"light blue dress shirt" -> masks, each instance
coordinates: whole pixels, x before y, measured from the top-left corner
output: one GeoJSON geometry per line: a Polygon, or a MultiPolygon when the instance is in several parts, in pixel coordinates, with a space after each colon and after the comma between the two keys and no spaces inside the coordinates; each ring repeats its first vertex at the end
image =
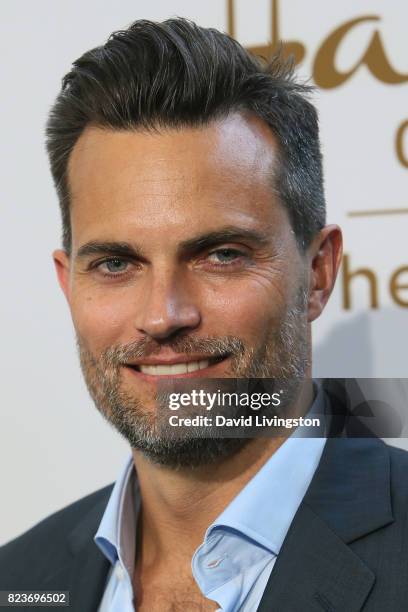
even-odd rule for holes
{"type": "MultiPolygon", "coordinates": [[[[278,449],[207,530],[202,544],[196,551],[192,560],[192,573],[201,591],[205,597],[218,603],[220,612],[256,612],[268,580],[290,525],[311,481],[321,457],[326,441],[325,437],[307,437],[303,431],[297,431],[278,449]]],[[[132,580],[134,569],[138,507],[137,483],[132,457],[130,457],[116,482],[95,538],[96,543],[112,565],[98,612],[134,612],[132,580]]],[[[324,412],[324,394],[319,390],[310,412],[324,412]]]]}

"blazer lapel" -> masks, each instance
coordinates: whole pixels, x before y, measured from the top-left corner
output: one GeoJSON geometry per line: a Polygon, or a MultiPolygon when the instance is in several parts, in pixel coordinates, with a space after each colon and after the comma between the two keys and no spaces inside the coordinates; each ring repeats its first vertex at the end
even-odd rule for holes
{"type": "Polygon", "coordinates": [[[89,544],[82,549],[77,555],[75,564],[73,567],[70,589],[70,609],[74,612],[96,612],[103,596],[110,564],[103,555],[92,540],[89,544]]]}
{"type": "Polygon", "coordinates": [[[70,591],[70,611],[75,612],[96,612],[103,595],[110,564],[95,543],[93,539],[109,499],[112,487],[109,487],[101,500],[82,518],[80,522],[68,536],[68,545],[70,556],[68,565],[58,570],[53,576],[49,583],[66,585],[65,589],[70,591]]]}
{"type": "Polygon", "coordinates": [[[389,455],[386,447],[379,439],[328,439],[320,463],[310,486],[289,530],[272,572],[257,612],[275,611],[288,612],[299,610],[306,612],[360,612],[375,582],[375,575],[355,554],[348,545],[354,540],[392,522],[389,473],[389,455]]]}
{"type": "Polygon", "coordinates": [[[303,504],[281,550],[263,596],[258,612],[274,611],[291,612],[301,610],[305,612],[332,612],[337,611],[358,612],[365,600],[374,583],[375,576],[358,558],[327,526],[311,509],[303,504]]]}

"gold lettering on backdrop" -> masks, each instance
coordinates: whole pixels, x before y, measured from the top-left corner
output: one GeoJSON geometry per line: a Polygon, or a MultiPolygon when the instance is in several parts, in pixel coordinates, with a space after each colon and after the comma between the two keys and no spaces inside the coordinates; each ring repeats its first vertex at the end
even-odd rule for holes
{"type": "Polygon", "coordinates": [[[404,82],[408,82],[408,74],[400,74],[394,70],[387,58],[381,38],[380,34],[377,29],[374,33],[368,46],[362,57],[358,60],[352,69],[346,72],[341,72],[336,69],[335,64],[336,54],[341,44],[349,32],[361,23],[372,21],[379,21],[379,17],[375,16],[365,16],[349,21],[332,32],[323,42],[316,54],[313,70],[313,74],[315,82],[319,87],[327,89],[338,87],[348,80],[356,71],[360,66],[365,65],[370,71],[374,77],[386,84],[399,84],[404,82]]]}
{"type": "MultiPolygon", "coordinates": [[[[368,281],[364,284],[368,290],[368,300],[369,308],[376,309],[380,307],[380,295],[379,286],[383,284],[379,276],[380,272],[370,268],[364,267],[351,271],[350,268],[350,255],[344,254],[342,265],[341,283],[342,287],[343,308],[346,310],[352,309],[351,288],[353,279],[359,278],[368,281]]],[[[396,269],[392,272],[388,282],[389,293],[392,300],[395,304],[403,308],[408,308],[408,265],[404,264],[396,269]]]]}
{"type": "MultiPolygon", "coordinates": [[[[270,59],[280,47],[285,57],[292,55],[296,64],[299,64],[304,58],[306,51],[305,45],[298,41],[282,41],[280,34],[280,29],[279,6],[278,0],[271,0],[271,38],[270,42],[264,45],[248,46],[247,48],[249,51],[266,59],[270,59]]],[[[228,33],[234,38],[236,37],[235,16],[235,4],[234,0],[227,0],[228,24],[228,33]]]]}
{"type": "Polygon", "coordinates": [[[408,141],[408,120],[400,125],[397,131],[396,138],[396,153],[399,161],[404,167],[408,168],[408,151],[404,153],[404,137],[406,133],[406,138],[408,141]]]}
{"type": "MultiPolygon", "coordinates": [[[[380,17],[373,15],[368,15],[353,19],[339,26],[324,39],[315,56],[313,67],[313,77],[316,84],[320,87],[326,89],[331,89],[341,85],[351,78],[360,66],[365,65],[376,79],[387,84],[397,84],[408,82],[408,75],[396,71],[388,60],[379,30],[375,31],[363,55],[355,64],[351,70],[344,72],[339,71],[335,66],[336,57],[339,47],[345,40],[347,36],[354,28],[363,23],[380,21],[380,17]]],[[[285,56],[293,55],[296,65],[303,60],[307,50],[304,44],[299,41],[285,41],[281,39],[280,30],[279,5],[278,0],[271,0],[271,41],[267,44],[247,47],[250,51],[269,60],[274,53],[280,46],[285,56]]],[[[235,5],[234,0],[227,0],[228,24],[228,31],[234,38],[236,34],[235,19],[235,5]]]]}
{"type": "Polygon", "coordinates": [[[378,294],[377,279],[375,273],[368,268],[361,268],[351,272],[350,269],[349,256],[345,254],[343,258],[342,273],[343,303],[343,308],[347,310],[351,309],[351,299],[350,284],[352,279],[358,277],[362,277],[367,279],[369,283],[370,295],[370,307],[374,309],[378,308],[378,294]]]}
{"type": "Polygon", "coordinates": [[[404,307],[408,307],[408,266],[402,266],[394,271],[391,277],[390,282],[390,293],[393,300],[400,306],[404,307]],[[407,279],[404,285],[401,281],[404,273],[407,279]],[[401,292],[405,289],[405,299],[401,296],[401,292]]]}

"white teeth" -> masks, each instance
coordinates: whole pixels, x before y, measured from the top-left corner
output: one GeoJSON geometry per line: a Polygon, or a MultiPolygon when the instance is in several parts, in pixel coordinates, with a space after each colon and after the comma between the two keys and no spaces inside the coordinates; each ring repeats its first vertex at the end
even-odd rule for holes
{"type": "Polygon", "coordinates": [[[203,369],[208,367],[209,365],[209,360],[203,360],[195,362],[191,362],[187,364],[188,370],[188,372],[191,372],[203,369]]]}
{"type": "Polygon", "coordinates": [[[158,376],[163,375],[173,375],[184,374],[192,372],[206,368],[209,366],[209,360],[203,360],[199,361],[185,363],[181,363],[168,365],[140,365],[140,371],[145,374],[158,376]]]}
{"type": "Polygon", "coordinates": [[[180,364],[175,364],[168,366],[158,366],[159,371],[158,373],[175,375],[176,374],[184,374],[188,371],[186,363],[178,363],[180,364]]]}
{"type": "Polygon", "coordinates": [[[152,365],[141,365],[140,367],[140,371],[146,374],[152,375],[156,375],[157,367],[158,366],[152,365]]]}

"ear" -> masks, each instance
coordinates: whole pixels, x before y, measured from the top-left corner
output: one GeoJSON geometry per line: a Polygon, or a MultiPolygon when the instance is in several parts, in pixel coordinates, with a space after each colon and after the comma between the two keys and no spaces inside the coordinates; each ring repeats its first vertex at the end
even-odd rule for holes
{"type": "Polygon", "coordinates": [[[69,304],[70,302],[70,260],[68,254],[63,250],[59,249],[54,251],[52,255],[56,271],[59,284],[69,304]]]}
{"type": "Polygon", "coordinates": [[[322,312],[332,292],[340,265],[342,256],[342,234],[340,228],[336,225],[328,225],[322,229],[313,241],[308,250],[310,265],[309,290],[308,315],[308,321],[311,322],[318,318],[322,312]]]}

